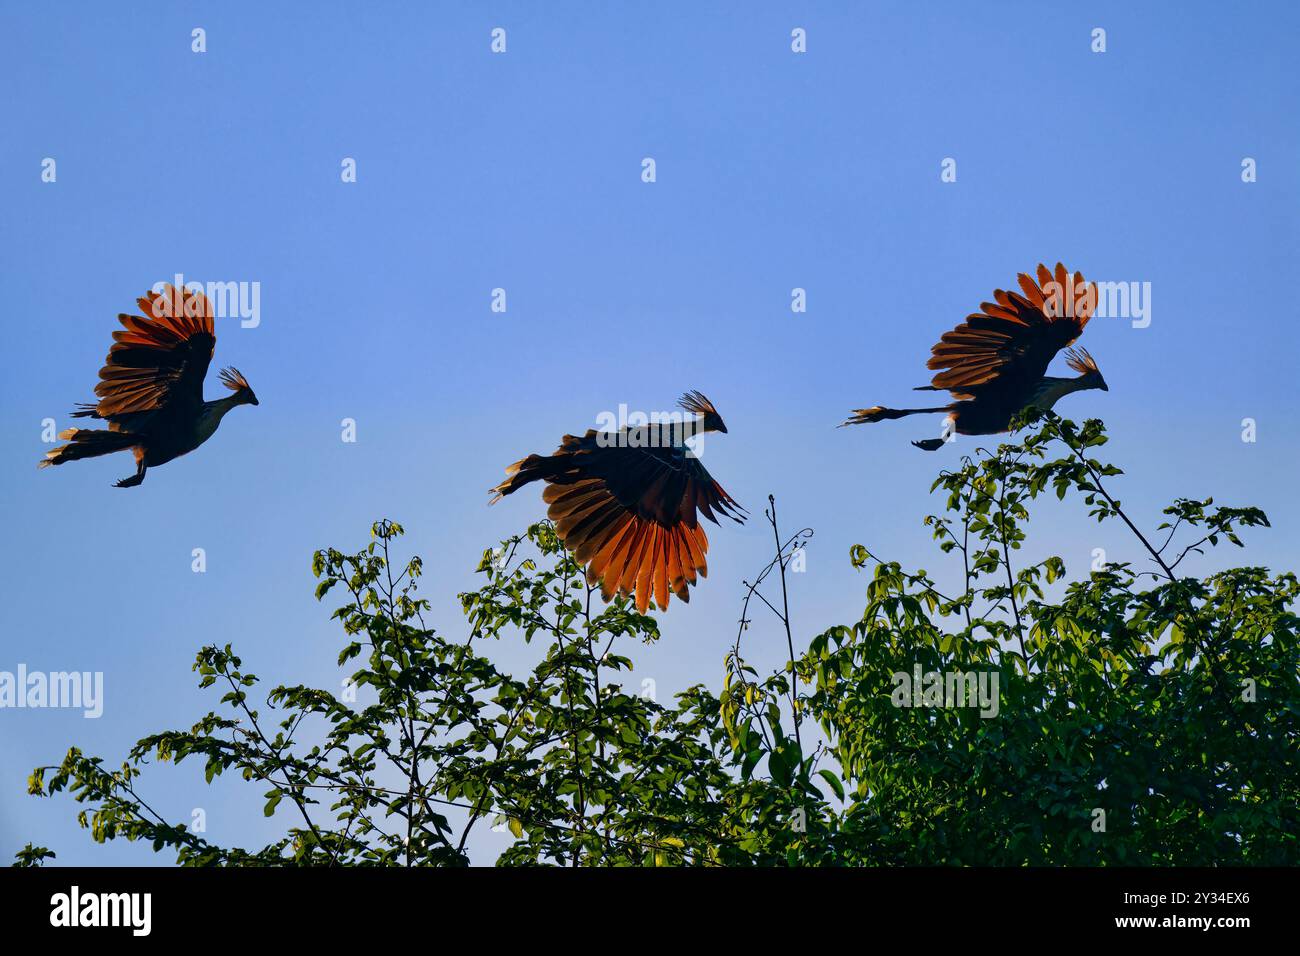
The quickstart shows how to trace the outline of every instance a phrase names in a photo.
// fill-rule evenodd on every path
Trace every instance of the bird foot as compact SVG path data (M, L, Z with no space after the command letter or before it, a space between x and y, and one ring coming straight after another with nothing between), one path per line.
M931 439L911 442L916 447L926 451L934 451L939 449L945 444L945 440L941 438L935 438Z
M134 475L116 482L113 487L122 488L131 487L140 485L144 479L144 473L138 473Z

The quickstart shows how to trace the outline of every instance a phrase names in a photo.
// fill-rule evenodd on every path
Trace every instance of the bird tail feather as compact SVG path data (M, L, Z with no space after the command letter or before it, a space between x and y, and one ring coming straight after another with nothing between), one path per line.
M950 410L948 406L920 408L895 409L879 406L874 406L870 408L854 410L850 418L843 422L840 427L853 424L873 423L885 420L893 420L917 414L945 412Z
M139 443L139 437L129 433L102 430L70 428L59 434L59 438L70 443L51 450L37 466L42 468L60 464L69 461L101 456L128 449Z
M492 494L489 504L494 504L504 496L513 493L531 482L556 476L574 467L572 459L566 460L560 456L545 456L533 454L511 465L506 469L507 477L503 482L489 489Z

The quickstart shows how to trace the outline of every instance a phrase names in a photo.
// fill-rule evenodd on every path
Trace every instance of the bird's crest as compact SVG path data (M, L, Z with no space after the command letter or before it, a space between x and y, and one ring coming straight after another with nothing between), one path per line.
M1099 369L1096 362L1087 350L1083 348L1071 348L1066 350L1067 363L1070 368L1081 374L1098 373Z
M688 411L704 416L717 415L717 411L711 402L701 393L697 390L693 390L684 394L679 401L679 406Z
M220 371L219 376L221 383L230 390L237 392L246 389L251 390L251 387L240 371L232 367L227 367Z

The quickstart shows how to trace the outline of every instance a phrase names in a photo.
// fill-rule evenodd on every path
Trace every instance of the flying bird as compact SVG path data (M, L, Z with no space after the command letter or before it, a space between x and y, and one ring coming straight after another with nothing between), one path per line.
M585 564L588 585L600 585L603 599L634 593L638 610L644 614L652 598L665 611L672 593L684 602L689 602L689 586L707 575L706 553L709 543L697 511L718 525L716 513L743 524L745 512L714 479L684 442L696 432L727 432L724 422L708 398L693 390L678 402L691 416L683 422L624 427L615 432L588 431L581 437L566 435L552 456L531 455L508 467L506 480L491 489L493 503L538 479L547 483L542 495L560 538L579 563Z
M168 286L161 293L150 292L136 301L144 315L118 314L123 330L116 331L96 387L97 403L77 405L71 416L108 421L108 429L69 428L58 436L69 443L47 453L39 468L131 449L137 462L137 473L115 483L115 488L141 485L148 467L162 465L197 448L213 435L225 414L237 405L260 403L245 377L235 368L222 369L219 380L234 394L215 401L203 401L203 383L214 351L215 333L211 302L200 292Z
M1078 390L1109 389L1096 363L1086 350L1069 348L1081 335L1096 306L1096 286L1058 263L1054 273L1041 263L1037 270L1037 282L1027 274L1017 276L1021 292L994 290L995 303L988 302L934 345L927 367L939 371L922 391L949 391L954 402L943 406L897 409L878 406L855 410L843 425L869 423L927 413L947 413L947 434L982 435L1006 432L1013 417L1028 406L1050 410L1061 397ZM1060 350L1066 349L1067 363L1079 375L1066 378L1045 375L1049 364ZM931 452L946 443L944 437L911 443Z

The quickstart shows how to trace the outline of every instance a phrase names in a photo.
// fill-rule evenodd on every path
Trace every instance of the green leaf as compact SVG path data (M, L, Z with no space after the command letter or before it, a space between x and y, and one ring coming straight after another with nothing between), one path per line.
M842 801L845 796L845 792L843 784L837 775L827 769L818 770L818 773L828 783L835 794Z

